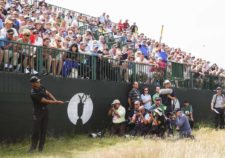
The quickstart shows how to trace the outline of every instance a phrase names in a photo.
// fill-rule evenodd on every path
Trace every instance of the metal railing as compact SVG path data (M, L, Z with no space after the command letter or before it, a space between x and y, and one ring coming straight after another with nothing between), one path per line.
M175 87L195 88L202 89L213 89L217 86L225 86L225 78L212 76L204 76L191 72L190 65L181 64L167 61L166 67L159 67L154 65L138 63L131 61L125 61L109 58L89 52L90 53L83 54L76 52L70 52L66 50L37 46L11 41L6 41L0 40L1 45L0 58L1 71L7 71L19 73L35 74L38 73L44 75L51 75L55 77L60 77L81 79L102 80L132 83L130 82L137 81L147 84L162 85L163 79L170 79Z

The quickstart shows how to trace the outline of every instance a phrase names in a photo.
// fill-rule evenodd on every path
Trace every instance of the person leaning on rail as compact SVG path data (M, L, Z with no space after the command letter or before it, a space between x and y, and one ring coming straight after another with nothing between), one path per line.
M33 76L30 79L31 85L32 87L31 92L31 96L30 94L33 104L33 127L31 139L31 145L29 151L30 153L35 151L35 150L38 144L38 150L40 152L42 152L44 147L47 129L48 121L48 111L47 104L63 104L64 102L56 99L52 94L41 85L39 77Z
M225 102L225 98L223 94L222 93L222 89L221 87L217 87L216 92L216 94L214 94L211 102L211 110L214 112L215 116L215 128L218 129L218 127L221 129L225 128L224 127L224 114Z

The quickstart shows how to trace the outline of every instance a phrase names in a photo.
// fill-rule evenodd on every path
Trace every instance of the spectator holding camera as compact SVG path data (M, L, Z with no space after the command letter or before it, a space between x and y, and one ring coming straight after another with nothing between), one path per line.
M185 105L181 108L181 110L187 117L189 121L189 123L191 127L192 128L193 128L194 122L193 114L193 110L192 105L190 105L189 101L186 100L186 102L185 100L183 104Z
M109 108L108 115L111 116L112 116L112 124L111 131L111 135L115 135L122 136L125 134L125 127L126 129L125 120L125 116L126 112L125 108L121 105L119 100L117 99L115 99L111 105L110 110Z
M192 135L192 131L190 126L189 121L187 117L184 113L182 113L180 109L177 109L176 112L176 118L175 123L177 127L178 131L179 129L180 137L184 138L193 136Z
M136 135L146 135L148 133L149 129L150 126L149 126L151 119L151 118L148 112L147 113L144 106L140 106L134 115L133 114L132 121L135 125L131 132L131 135L135 136Z
M152 113L151 118L151 128L150 133L152 134L156 134L156 136L161 137L163 137L165 132L167 128L167 122L166 118L164 114L164 111L159 107L157 108L155 108Z

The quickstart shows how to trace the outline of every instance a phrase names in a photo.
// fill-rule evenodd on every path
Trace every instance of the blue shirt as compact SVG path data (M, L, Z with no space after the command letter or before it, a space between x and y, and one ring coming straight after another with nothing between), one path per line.
M145 57L148 57L149 53L148 52L148 47L145 45L141 45L140 48L140 50Z
M10 43L6 41L11 41L6 37L0 37L0 47L3 47L9 44Z
M163 52L161 51L160 50L159 55L165 63L166 60L167 62L167 57L168 57L166 53L167 52Z

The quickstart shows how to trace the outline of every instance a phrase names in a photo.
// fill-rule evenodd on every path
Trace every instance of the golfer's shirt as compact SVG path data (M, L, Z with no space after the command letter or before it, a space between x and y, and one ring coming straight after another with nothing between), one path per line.
M46 90L45 88L41 86L39 89L31 89L31 98L33 103L34 109L34 111L41 110L47 110L47 105L42 103L41 104L41 99L43 98L47 98Z

